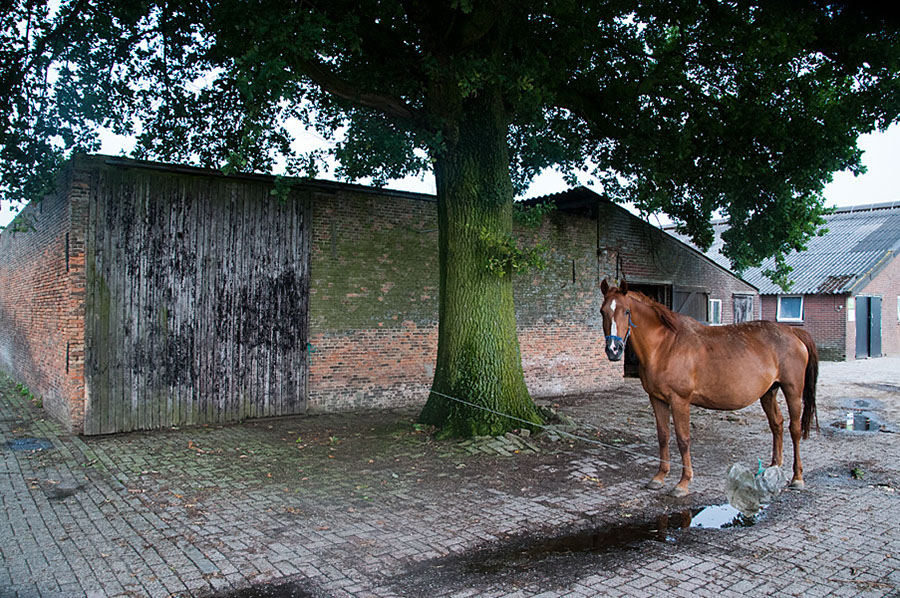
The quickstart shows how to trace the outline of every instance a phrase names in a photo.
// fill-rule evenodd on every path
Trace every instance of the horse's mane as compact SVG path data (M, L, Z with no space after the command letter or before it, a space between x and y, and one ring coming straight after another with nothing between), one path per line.
M627 295L635 298L655 311L661 323L671 330L676 333L680 331L683 326L682 316L644 294L638 291L629 290Z

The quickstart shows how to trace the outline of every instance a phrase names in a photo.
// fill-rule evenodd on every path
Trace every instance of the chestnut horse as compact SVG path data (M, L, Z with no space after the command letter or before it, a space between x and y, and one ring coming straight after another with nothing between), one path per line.
M660 460L658 472L646 487L650 489L661 489L669 469L669 419L671 413L683 467L681 479L671 492L673 496L685 496L693 474L690 453L690 405L719 410L737 410L748 406L758 399L766 413L773 436L772 465L781 466L783 461L783 419L776 400L777 389L782 388L790 417L789 427L793 446L793 475L791 487L802 488L804 484L799 448L800 437L807 438L815 412L815 395L818 366L817 350L811 337L805 330L768 321L755 321L723 326L705 326L688 316L676 313L638 292L629 290L624 278L617 289L604 280L600 286L605 299L601 308L607 355L612 362L621 360L628 338L639 361L639 376L643 387L649 395L657 424Z

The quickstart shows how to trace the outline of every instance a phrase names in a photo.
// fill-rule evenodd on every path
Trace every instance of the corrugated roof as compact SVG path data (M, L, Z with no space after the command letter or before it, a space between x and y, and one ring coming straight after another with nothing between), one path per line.
M793 269L789 277L794 282L789 292L800 294L840 294L856 292L863 278L872 275L897 255L900 245L900 204L878 204L861 208L841 208L826 217L828 232L824 235L810 239L807 251L788 254L786 261ZM774 268L774 258L769 258L759 267L749 269L743 273L743 278L760 289L760 294L777 294L785 292L763 275L763 271ZM730 227L723 223L716 223L714 229L716 234L714 242L706 255L724 267L730 267L730 263L721 252L723 244L721 234ZM686 236L667 231L683 241L688 241Z

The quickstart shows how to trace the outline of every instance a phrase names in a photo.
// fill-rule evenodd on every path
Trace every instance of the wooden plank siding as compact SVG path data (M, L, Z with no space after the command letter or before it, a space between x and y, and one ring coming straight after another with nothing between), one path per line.
M140 169L99 168L93 175L86 243L86 280L85 434L97 434L233 421L250 418L303 413L307 403L310 210L308 198L297 195L282 203L270 195L271 185L213 176L199 177Z

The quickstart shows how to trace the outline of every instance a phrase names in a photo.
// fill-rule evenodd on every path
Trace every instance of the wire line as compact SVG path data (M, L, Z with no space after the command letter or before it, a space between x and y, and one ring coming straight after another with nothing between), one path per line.
M658 456L651 456L644 453L623 447L619 447L602 442L594 439L570 433L562 430L556 429L544 424L539 424L474 403L433 390L430 390L431 393L451 400L519 422L553 432L559 435L568 437L577 440L601 446L610 449L653 460L658 458ZM659 459L660 463L666 463L670 465L681 465L684 467L682 463L669 460ZM694 470L691 466L686 469Z

